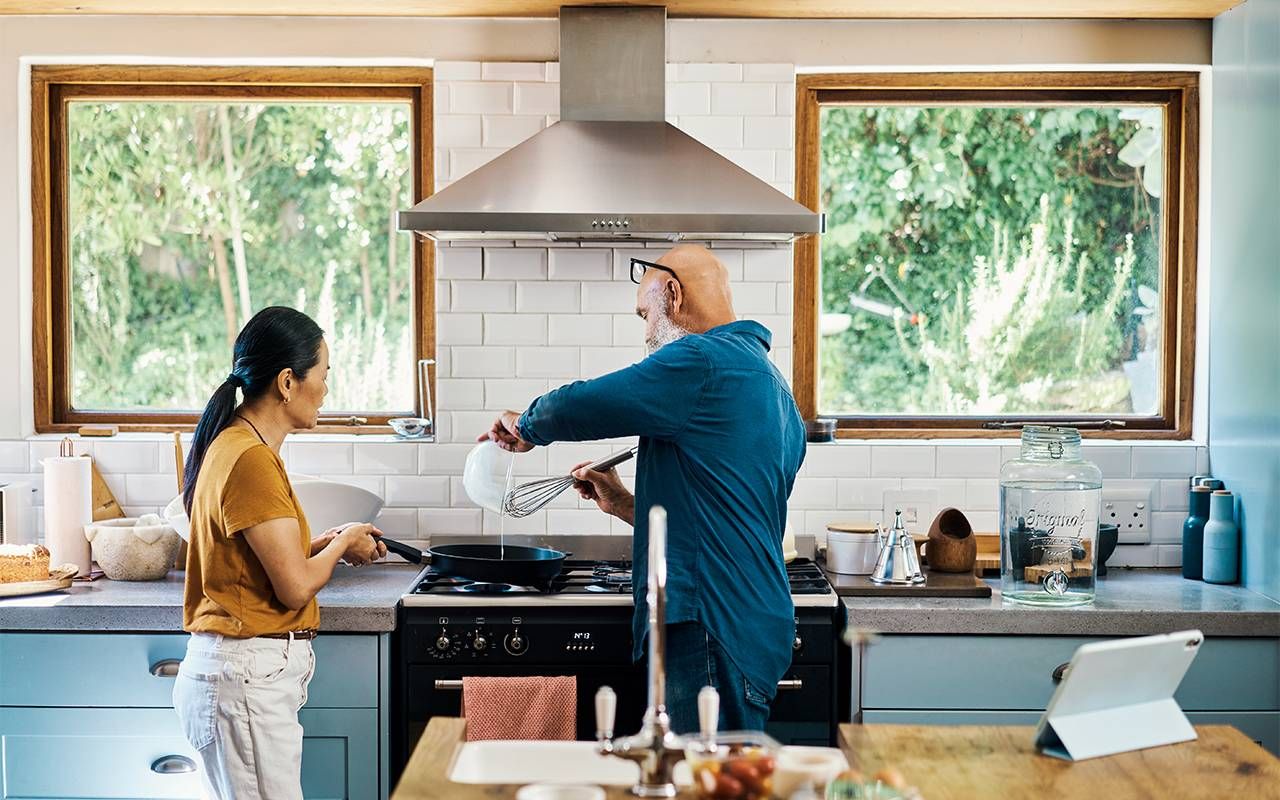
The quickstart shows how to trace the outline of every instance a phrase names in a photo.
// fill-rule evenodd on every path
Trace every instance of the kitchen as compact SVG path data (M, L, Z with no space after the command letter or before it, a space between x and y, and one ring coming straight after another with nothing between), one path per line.
M1181 236L1165 201L1164 249L1181 252L1180 274L1159 273L1157 306L1180 324L1153 328L1135 311L1136 342L1126 373L1171 357L1152 422L1129 421L1138 431L1086 431L1082 457L1101 470L1102 502L1144 504L1143 531L1128 530L1108 559L1093 603L1073 609L1021 608L991 597L838 596L796 573L830 541L829 526L891 525L903 506L911 533L924 534L939 510L960 508L974 532L999 532L1001 470L1020 455L1016 436L984 437L972 428L875 430L874 420L832 443L811 443L787 504L798 553L790 576L801 641L767 728L783 744L840 744L840 724L1035 725L1056 687L1052 674L1084 642L1195 629L1207 638L1175 697L1194 725L1231 725L1275 754L1280 746L1280 565L1276 561L1274 358L1276 290L1274 204L1274 155L1262 145L1276 122L1264 99L1274 85L1276 4L1251 1L1169 20L1113 19L970 19L708 19L673 7L665 27L665 114L676 126L810 209L824 203L829 234L844 221L812 154L843 108L828 93L977 89L962 74L1074 72L1175 75L1134 102L1193 105L1198 115L1165 113L1199 136L1191 182L1123 189L1130 205L1183 198ZM295 484L314 532L358 517L352 485L376 496L381 530L415 547L505 539L569 550L609 592L465 599L418 590L422 569L394 558L360 569L341 567L321 595L316 673L303 711L303 786L306 796L418 796L399 780L427 721L459 716L459 680L473 675L577 675L576 736L595 738L595 687L608 682L617 693L617 733L639 730L646 675L627 660L629 527L569 493L521 520L479 509L463 486L466 457L497 414L570 381L620 369L645 355L630 259L657 260L670 242L518 240L430 242L381 224L372 240L397 279L338 275L329 293L374 310L383 295L413 299L386 308L403 345L381 358L409 368L354 373L398 391L382 406L347 389L342 363L378 363L373 334L334 312L333 392L324 414L366 416L369 425L292 435L280 451L291 472L321 480ZM606 72L608 63L570 74L555 8L521 19L460 12L473 18L309 16L304 3L276 16L165 16L119 14L104 0L101 15L0 16L1 103L12 110L3 175L6 331L0 364L18 378L0 405L0 481L36 487L31 519L41 532L47 520L43 466L70 433L76 455L90 455L125 517L162 513L177 491L173 428L189 456L193 421L137 420L146 403L87 381L88 403L115 400L113 413L82 412L58 347L101 346L107 364L129 328L103 324L104 334L44 337L58 293L78 299L54 269L47 209L32 199L42 131L35 82L90 107L98 69L127 67L129 81L191 85L248 68L387 71L348 77L325 93L402 104L406 128L403 179L372 211L404 211L433 187L439 194L562 117L565 82ZM196 756L181 735L170 695L187 636L182 635L182 571L150 583L97 579L51 593L0 601L0 734L5 740L4 797L197 796ZM731 280L735 310L773 332L772 362L790 379L803 417L855 417L829 402L846 389L813 351L820 321L824 355L856 336L893 335L892 315L866 309L898 304L883 276L925 296L935 288L894 265L839 309L815 293L813 236L791 243L711 241ZM220 309L242 323L241 269L293 275L231 229L206 222L232 216L220 206L171 226L225 244L195 264L187 246L140 246L135 275L210 286L217 372L138 356L125 373L155 407L176 373L179 410L200 407L226 367ZM1241 586L1182 579L1184 529L1192 476L1213 476L1238 496ZM631 445L621 441L541 447L513 458L515 482L557 475ZM349 227L361 209L283 201L281 216L318 233L330 215ZM105 200L52 199L97 225L124 199L86 180ZM387 431L387 416L429 416L434 441L402 441ZM321 316L325 260L305 262L303 307ZM23 768L70 751L85 769L75 774ZM888 760L910 781L925 781L923 760L906 751ZM221 150L215 146L193 170L218 191ZM933 76L910 86L867 85L866 74ZM884 396L922 372L890 365ZM845 614L853 628L878 632L874 643L843 642ZM80 425L118 425L113 437L79 436ZM1077 775L1110 759L1066 765L1035 757ZM499 201L535 182L508 178ZM509 648L524 638L538 671ZM634 481L635 461L618 467L625 483ZM565 650L589 637L599 650ZM546 173L563 181L573 162ZM553 180L535 184L549 203ZM1258 777L1248 792L1275 791Z

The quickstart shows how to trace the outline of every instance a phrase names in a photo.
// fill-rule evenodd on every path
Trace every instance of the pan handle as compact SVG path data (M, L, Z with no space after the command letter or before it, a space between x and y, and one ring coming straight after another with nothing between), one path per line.
M378 539L386 546L389 551L401 556L412 563L419 564L424 562L424 553L418 549L393 539L383 536Z
M613 454L605 458L590 464L587 468L593 471L606 471L634 457L638 451L638 446L635 446L630 449Z

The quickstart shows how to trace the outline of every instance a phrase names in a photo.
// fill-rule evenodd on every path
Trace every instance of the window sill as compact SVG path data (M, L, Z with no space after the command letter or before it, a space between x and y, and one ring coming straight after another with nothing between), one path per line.
M337 443L397 443L420 444L434 443L439 440L433 437L427 437L416 439L403 439L391 433L347 433L327 431L323 432L300 432L290 435L289 441L299 441ZM89 443L107 441L150 443L172 443L172 433L158 432L122 432L113 436L103 437L81 436L75 433L56 433L34 434L25 437L26 442L57 442L69 437L73 442L85 442ZM181 440L186 444L192 440L192 431L180 432Z
M807 447L902 446L932 447L937 446L976 447L1016 447L1020 444L1017 436L990 438L839 438L832 442L808 442ZM1085 436L1082 443L1086 447L1167 447L1206 446L1208 442L1192 439L1171 440L1165 439L1128 438L1096 438Z

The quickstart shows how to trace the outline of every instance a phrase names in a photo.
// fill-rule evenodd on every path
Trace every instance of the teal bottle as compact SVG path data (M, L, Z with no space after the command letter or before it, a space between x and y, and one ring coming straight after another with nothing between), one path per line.
M1234 498L1231 492L1223 490L1213 491L1210 502L1210 517L1203 530L1203 578L1205 582L1217 584L1233 584L1239 581L1239 531L1234 520Z
M1202 486L1194 486L1190 488L1189 504L1190 512L1184 523L1182 542L1182 572L1185 579L1202 580L1203 548L1203 533L1209 514L1209 500L1212 490Z

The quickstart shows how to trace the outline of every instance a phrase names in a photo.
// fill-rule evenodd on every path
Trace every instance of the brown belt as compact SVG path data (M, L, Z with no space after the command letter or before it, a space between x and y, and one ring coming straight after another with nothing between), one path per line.
M258 638L290 640L312 640L316 638L318 634L318 629L304 629L302 630L281 633L261 634Z

